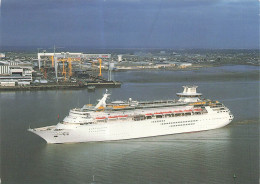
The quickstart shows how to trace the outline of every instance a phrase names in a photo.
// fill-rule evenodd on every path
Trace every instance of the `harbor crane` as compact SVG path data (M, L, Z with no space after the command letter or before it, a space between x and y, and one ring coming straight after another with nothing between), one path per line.
M71 78L72 74L72 63L70 62L72 62L71 58L68 58L69 66L68 64L69 68L69 75Z
M100 65L99 70L99 75L97 76L102 76L102 72L101 68L102 60L100 57L98 60Z
M54 56L52 54L51 58L52 62L52 67L54 67Z
M68 64L68 68L69 72L68 70L69 76L70 78L72 75L72 60L69 56L69 58L63 58L58 60L63 62L63 68L62 75L64 75L64 80L65 82L67 80L66 75L67 77L67 72L65 66L65 62L69 63Z

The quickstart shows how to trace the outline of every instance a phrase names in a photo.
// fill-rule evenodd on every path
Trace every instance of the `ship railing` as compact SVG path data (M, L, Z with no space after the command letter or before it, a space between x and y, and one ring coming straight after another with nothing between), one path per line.
M62 131L64 129L54 129L54 131Z
M55 129L56 126L45 126L47 127L34 128L31 130L38 131L42 131L51 130Z
M194 109L182 110L163 112L152 113L142 114L119 116L100 117L96 118L96 122L102 122L115 121L130 120L137 121L141 121L151 119L167 118L174 117L188 116L195 115L200 115L208 112L207 111L205 108L196 108Z
M119 121L124 121L130 119L132 119L132 116L126 115L114 115L116 116L112 116L104 117L106 116L100 117L96 117L95 120L96 118L96 122L103 122L114 121L121 120Z
M199 109L201 110L188 110L180 111L182 110L176 111L163 112L155 113L149 113L144 115L146 116L141 115L137 115L132 118L134 121L138 121L150 119L168 118L173 117L177 117L186 116L197 115L205 113L207 113L207 111L203 109Z
M211 108L224 108L226 106L222 105L210 105Z
M175 100L169 99L171 100L164 100L150 101L143 101L139 102L139 105L143 105L156 104L163 104L161 103L166 104L170 103L174 103L178 100L173 99Z
M78 123L81 125L86 125L93 124L93 122L87 122L83 123Z
M61 124L68 125L75 125L73 126L78 125L84 125L93 124L94 123L93 119L92 121L86 121L88 122L84 121L78 122L79 121L69 122L71 121L66 122L62 122Z

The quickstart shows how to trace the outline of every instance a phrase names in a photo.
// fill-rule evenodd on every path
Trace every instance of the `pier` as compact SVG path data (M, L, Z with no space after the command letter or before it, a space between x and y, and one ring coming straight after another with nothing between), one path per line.
M87 82L83 84L81 83L62 83L44 84L33 85L23 86L0 86L0 91L26 91L45 90L57 90L74 89L81 89L86 88L90 86L94 86L97 88L107 87L112 88L117 87L121 87L121 83L117 81L104 81L98 82L92 81L94 82Z
M94 86L98 88L105 87L121 87L121 82L115 81L107 81L103 82L87 82L83 85L87 87L90 86Z

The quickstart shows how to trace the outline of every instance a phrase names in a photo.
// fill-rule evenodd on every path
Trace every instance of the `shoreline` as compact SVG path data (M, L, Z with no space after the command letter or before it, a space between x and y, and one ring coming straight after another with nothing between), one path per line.
M220 67L225 66L238 66L242 65L247 66L251 66L260 67L260 65L244 64L228 64L222 63L224 64L195 64L191 66L183 68L178 67L174 67L156 68L147 68L144 66L143 68L134 66L135 67L131 67L119 68L113 72L117 72L134 71L143 71L141 70L148 71L161 71L165 70L170 71L187 71L198 70L204 68Z
M96 88L109 87L116 88L121 86L121 82L114 81L110 81L102 82L93 81L91 82L87 82L83 84L79 85L78 83L55 83L43 84L23 86L0 86L0 92L7 91L30 91L53 90L64 90L71 89L75 90L87 88L90 86L95 86ZM247 70L243 71L226 71L222 73L218 73L212 72L206 73L200 76L195 75L189 80L193 82L198 81L203 81L206 79L212 81L217 81L221 79L225 81L234 78L243 81L246 79L259 80L259 66L255 66L257 70L251 71ZM199 70L205 68L210 71L212 67L231 66L242 66L240 65L229 64L231 65L207 65L193 66L185 68L165 68L147 69L141 68L137 69L133 69L121 70L115 71L115 73L128 72L142 72L142 71L146 72L153 71L153 72L158 71L190 71L199 72ZM179 75L169 80L173 82L178 82L183 81L187 82L187 76L179 76ZM143 81L144 82L158 82L154 78L153 80ZM253 66L251 65L245 65L248 66ZM137 83L140 81L136 81Z
M83 85L75 84L54 84L46 85L28 86L0 86L0 92L5 91L34 91L53 90L60 90L73 89L77 90L80 89L86 89L90 86L94 86L97 88L107 87L111 87L115 88L117 87L121 87L121 82L113 81L111 82L89 82Z

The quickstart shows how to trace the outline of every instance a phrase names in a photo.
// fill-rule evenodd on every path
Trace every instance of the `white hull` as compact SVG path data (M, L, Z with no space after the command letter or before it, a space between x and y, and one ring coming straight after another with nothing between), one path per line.
M165 135L181 133L201 131L219 128L224 126L230 123L233 119L228 112L222 113L217 113L212 111L206 114L177 117L173 117L152 119L140 121L120 121L87 125L76 125L72 126L68 129L62 129L59 131L55 131L52 127L52 130L31 131L46 140L47 143L63 143L86 142L103 141L120 140L147 137ZM58 124L57 127L62 128L63 124Z
M197 86L184 86L184 92L176 94L181 98L178 101L172 100L140 102L134 101L130 98L128 102L120 101L115 101L110 104L106 105L106 98L110 95L106 92L103 97L95 107L89 106L84 106L80 109L71 109L69 115L64 118L63 123L59 123L55 126L42 127L28 130L43 138L48 143L70 143L83 142L106 141L130 139L173 134L208 130L222 127L232 122L233 116L228 109L222 104L216 101L205 100L205 101L200 100L201 93L197 93L196 90Z

